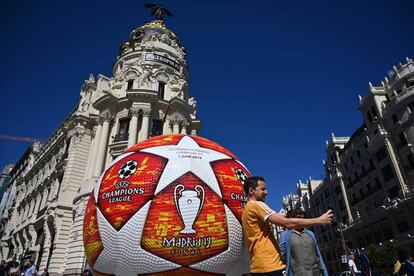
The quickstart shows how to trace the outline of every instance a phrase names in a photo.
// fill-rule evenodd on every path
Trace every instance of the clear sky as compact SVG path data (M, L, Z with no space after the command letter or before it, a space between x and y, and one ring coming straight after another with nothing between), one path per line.
M189 92L198 102L198 115L203 125L200 135L218 142L236 154L253 174L265 176L270 191L268 202L276 208L280 208L282 196L295 189L298 179L306 180L309 176L318 180L324 177L322 161L325 157L325 141L331 137L331 132L338 136L349 136L362 124L358 96L366 94L369 80L374 84L382 81L393 65L405 61L405 57L414 57L413 15L414 0L378 1L222 1L210 0L206 1L165 1L161 2L173 13L173 18L166 18L166 25L174 31L186 48L191 79ZM0 92L2 97L0 112L0 134L47 139L77 104L80 88L89 73L111 76L111 69L121 42L126 40L133 29L152 19L148 10L143 7L143 1L25 1L1 1L0 8ZM0 140L0 168L17 161L28 143Z

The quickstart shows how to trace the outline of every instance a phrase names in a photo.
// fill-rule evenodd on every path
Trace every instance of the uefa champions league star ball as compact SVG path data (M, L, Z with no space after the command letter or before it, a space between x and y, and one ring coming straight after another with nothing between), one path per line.
M121 276L138 275L240 275L248 272L248 255L242 237L241 215L246 198L243 194L243 181L251 175L244 166L232 153L216 143L197 136L175 135L164 135L143 141L130 148L112 162L105 170L91 194L86 207L83 230L85 251L88 263L96 272Z

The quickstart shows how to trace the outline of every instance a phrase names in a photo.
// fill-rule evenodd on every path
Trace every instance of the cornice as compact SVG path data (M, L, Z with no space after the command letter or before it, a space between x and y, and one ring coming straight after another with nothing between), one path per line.
M102 111L111 106L112 106L117 103L117 98L111 94L107 94L97 99L92 105L96 110L101 111Z
M127 90L126 92L126 96L131 103L138 102L153 102L157 101L158 97L158 92L153 90L145 89L135 89L131 90Z

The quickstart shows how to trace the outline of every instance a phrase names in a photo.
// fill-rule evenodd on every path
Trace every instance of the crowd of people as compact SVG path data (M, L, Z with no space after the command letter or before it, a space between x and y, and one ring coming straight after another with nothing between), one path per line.
M406 255L405 252L401 251L400 253L399 251L398 258L394 266L394 270L393 275L408 276L414 276L414 266L413 257L410 255Z
M33 261L29 259L22 265L15 261L8 264L3 260L1 261L0 268L0 276L49 276L49 274L47 268L46 269L45 267L43 271L38 271Z

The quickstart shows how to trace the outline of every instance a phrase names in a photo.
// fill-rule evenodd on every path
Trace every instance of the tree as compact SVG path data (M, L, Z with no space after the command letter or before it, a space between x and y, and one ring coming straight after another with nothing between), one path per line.
M366 253L370 261L372 270L382 270L390 274L392 274L395 262L397 258L400 248L396 246L392 243L387 241L382 244L376 245L378 244L372 244L368 246Z

